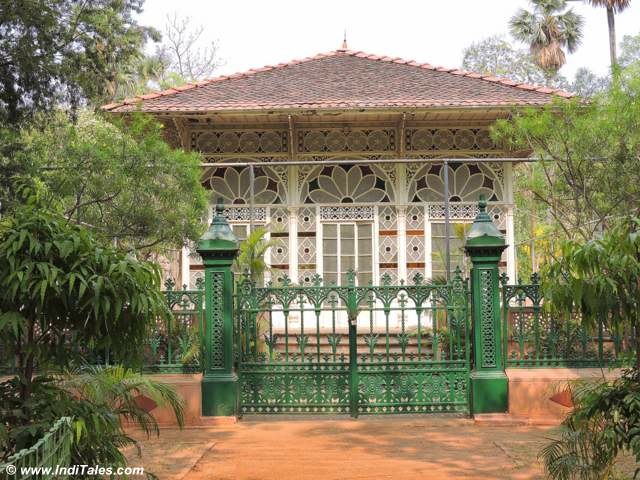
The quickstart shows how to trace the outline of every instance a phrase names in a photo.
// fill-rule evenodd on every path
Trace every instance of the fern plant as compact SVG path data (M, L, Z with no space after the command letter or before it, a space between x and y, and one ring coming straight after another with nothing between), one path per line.
M620 378L612 382L604 380L575 382L570 385L574 409L563 423L559 438L555 439L539 453L549 477L555 480L609 480L624 478L618 468L618 461L621 454L630 454L635 458L636 466L640 465L640 371L634 369L626 370ZM637 478L640 472L640 467L636 467L633 478Z

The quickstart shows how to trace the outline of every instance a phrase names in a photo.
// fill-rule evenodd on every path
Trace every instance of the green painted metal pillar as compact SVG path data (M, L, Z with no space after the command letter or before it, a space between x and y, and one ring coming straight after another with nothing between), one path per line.
M204 347L202 391L202 416L236 416L238 412L239 393L238 388L238 378L234 368L233 289L233 274L230 268L238 252L238 243L223 213L222 203L218 201L215 214L209 229L200 239L196 250L203 258L205 285L205 308Z
M356 272L350 269L347 273L347 298L346 305L349 327L349 380L350 402L350 415L355 418L358 418L358 402L359 398L358 389L359 380L357 360L357 328L358 304L355 281L356 281Z
M479 212L466 238L465 249L472 262L471 279L473 336L473 368L471 374L471 395L472 413L503 413L508 411L508 379L505 372L501 334L501 328L499 282L499 272L498 268L501 255L506 246L504 237L493 223L486 211L487 203L482 195L479 202Z

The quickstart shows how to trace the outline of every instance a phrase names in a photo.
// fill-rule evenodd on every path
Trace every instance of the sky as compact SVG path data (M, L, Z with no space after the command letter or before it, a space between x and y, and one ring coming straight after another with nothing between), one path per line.
M206 40L217 40L221 59L226 63L218 69L218 74L229 74L306 57L340 48L345 28L349 49L419 61L452 68L461 66L463 48L474 42L495 34L508 36L508 20L521 7L529 8L528 0L451 0L447 1L425 0L350 0L297 1L279 0L264 1L256 0L146 0L144 12L140 16L140 23L161 29L166 22L166 16L176 14L190 17L195 25L204 25ZM608 31L605 9L592 7L580 1L570 1L570 6L585 18L584 39L578 51L567 56L567 63L560 73L571 79L576 69L584 66L599 74L605 74L609 66ZM618 42L626 34L640 34L640 1L636 0L622 13L615 17Z

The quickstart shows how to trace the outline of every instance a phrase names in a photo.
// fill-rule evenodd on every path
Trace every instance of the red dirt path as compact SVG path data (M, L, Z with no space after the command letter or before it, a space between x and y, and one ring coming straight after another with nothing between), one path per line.
M346 417L246 417L237 424L185 430L164 429L158 439L142 440L142 459L131 456L131 465L141 465L163 479L209 480L362 479L370 480L439 479L540 479L544 477L535 456L551 432L544 428L504 426L494 427L476 425L469 419L423 416L396 416L362 417L356 421Z

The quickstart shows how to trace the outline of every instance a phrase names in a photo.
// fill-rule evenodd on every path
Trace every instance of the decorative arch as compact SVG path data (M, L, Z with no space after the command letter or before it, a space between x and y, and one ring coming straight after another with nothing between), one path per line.
M307 204L342 204L375 203L389 203L395 199L393 183L383 170L374 165L337 165L333 166L318 167L313 169L302 179L300 195L301 202Z
M209 171L204 182L206 187L211 189L216 197L221 197L226 205L242 206L250 204L251 176L249 167L226 167L222 166L213 168ZM287 199L286 179L274 169L257 165L254 169L254 194L255 204L264 205L285 204Z
M452 163L448 165L449 171L449 201L454 202L475 202L481 193L490 201L502 201L504 197L503 187L500 175L487 165L480 163ZM418 169L409 183L408 194L409 203L442 202L444 195L444 164L427 164Z

